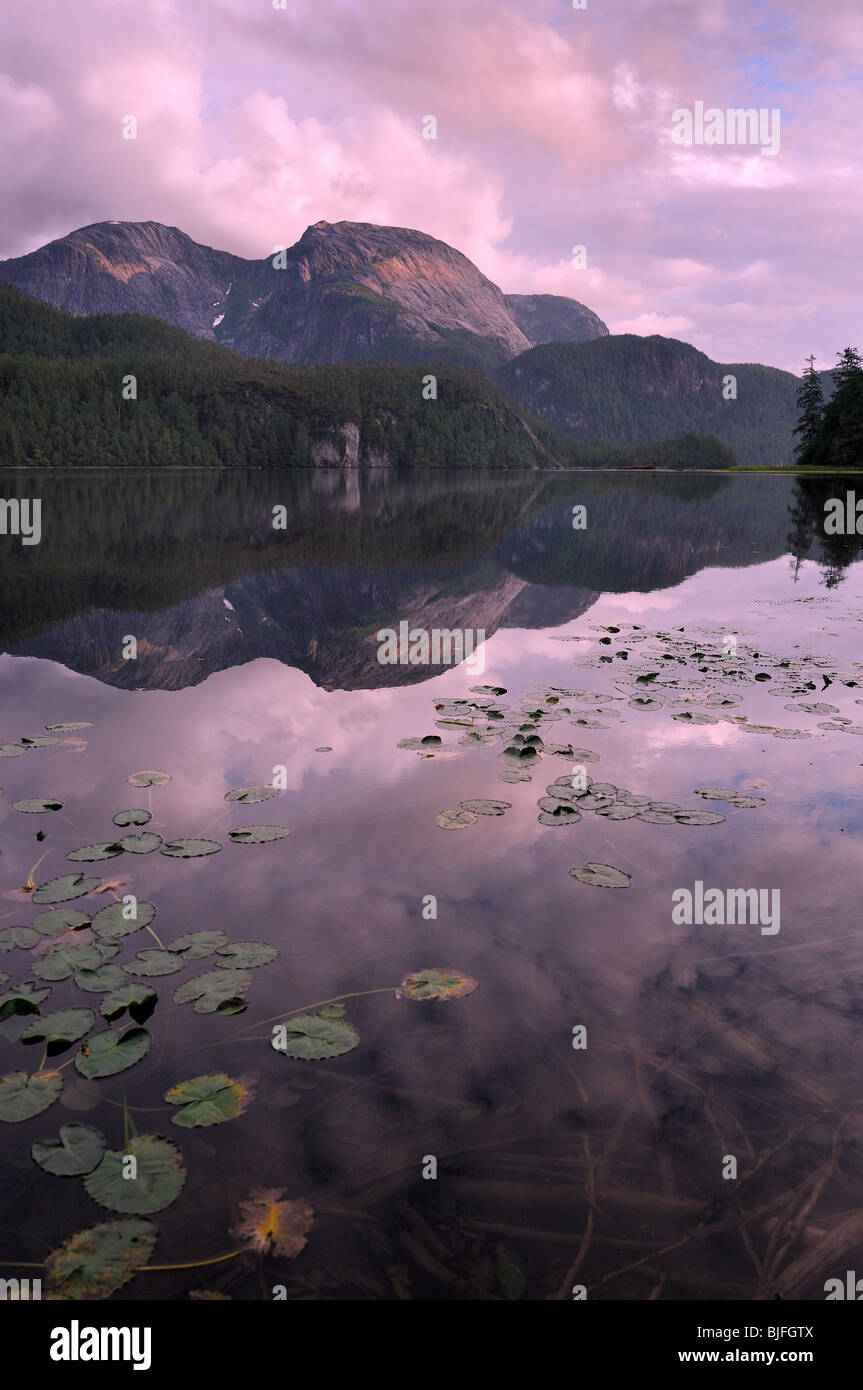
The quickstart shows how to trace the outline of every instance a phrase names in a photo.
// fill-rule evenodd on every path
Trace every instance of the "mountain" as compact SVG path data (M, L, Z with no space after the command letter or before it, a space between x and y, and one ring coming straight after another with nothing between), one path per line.
M458 366L435 366L435 397L427 397L425 365L339 364L304 366L252 361L220 344L206 342L153 318L124 314L77 317L45 305L14 288L0 285L0 392L0 466L238 467L527 468L617 466L650 463L683 468L694 465L728 468L734 456L717 441L694 435L643 447L582 445L519 410L490 378Z
M222 345L203 341L157 320L134 315L96 315L80 318L49 307L8 286L0 286L0 394L0 466L45 465L303 467L440 467L559 468L574 455L573 443L537 421L527 422L499 388L478 373L455 367L437 367L437 399L425 399L422 367L339 364L314 367L252 362ZM125 399L124 384L133 381L135 396Z
M508 361L498 372L496 379L515 403L581 442L606 441L619 444L663 439L689 431L715 436L733 449L739 463L751 465L787 465L793 461L792 431L797 419L796 393L801 381L791 373L755 364L718 364L687 343L659 336L611 335L582 343L555 343L537 346ZM735 377L736 399L723 399L724 378Z
M551 342L582 342L609 335L609 329L595 313L575 300L561 296L540 294L536 295L505 295L506 301L519 328L533 346Z
M383 361L454 364L483 369L494 366L529 347L501 291L460 252L419 231L366 224L319 222L307 229L295 246L261 260L248 260L198 244L180 230L155 223L103 222L82 228L30 254L0 262L0 280L73 314L142 313L234 348L241 354L294 363Z

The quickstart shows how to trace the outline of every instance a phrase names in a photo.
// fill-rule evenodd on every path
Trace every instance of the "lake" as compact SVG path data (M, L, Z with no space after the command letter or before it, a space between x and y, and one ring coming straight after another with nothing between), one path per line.
M863 1195L863 935L859 926L863 745L862 538L823 536L824 501L851 486L837 480L679 474L47 473L5 482L4 494L42 499L40 544L0 536L0 873L1 1069L0 1111L0 1274L25 1274L78 1233L113 1219L151 1222L116 1299L565 1299L824 1299L824 1281L853 1269ZM405 660L381 661L382 632L404 632L477 634L470 660L430 665L419 634ZM84 893L44 885L77 872L98 884ZM261 843L243 831L263 824L291 832ZM123 904L153 903L153 919L123 918ZM62 1258L53 1267L62 1289L77 1286Z

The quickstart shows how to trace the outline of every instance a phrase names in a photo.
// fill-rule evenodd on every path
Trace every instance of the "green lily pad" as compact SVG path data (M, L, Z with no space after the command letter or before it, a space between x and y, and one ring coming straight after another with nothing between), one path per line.
M58 910L51 910L39 913L34 919L32 925L34 929L42 935L51 937L60 935L70 929L75 930L90 926L90 916L76 909L62 908Z
M162 837L152 832L144 832L140 834L132 834L122 837L119 843L124 851L135 854L149 854L158 849L162 843Z
M229 838L233 843L244 844L260 844L275 841L286 837L292 833L290 828L267 825L258 825L254 826L229 830Z
M80 873L61 876L48 881L38 886L33 895L33 902L42 905L53 904L71 900L90 893L101 884L101 878L87 878Z
M27 748L32 748L54 746L59 744L63 741L58 738L46 735L39 735L32 737L22 736L20 742Z
M694 789L694 793L708 800L716 800L728 802L738 808L751 808L766 805L766 798L747 794L732 788L700 787Z
M122 1015L127 1008L131 1018L138 1024L144 1024L154 1011L158 998L157 990L150 985L134 981L129 981L120 984L109 992L101 1002L100 1011L107 1021L112 1022Z
M31 1149L31 1155L37 1165L50 1174L58 1176L82 1176L91 1172L101 1160L105 1147L104 1136L97 1130L87 1125L73 1123L61 1126L58 1137L34 1142Z
M48 1057L62 1052L86 1034L96 1021L96 1017L92 1010L85 1008L73 1008L47 1015L35 1023L29 1025L20 1035L20 1041L24 1044L45 1044Z
M473 799L460 802L460 809L474 815L501 816L512 807L512 803L491 799Z
M49 732L74 732L86 728L94 727L91 721L79 721L77 722L68 722L53 724L49 726L45 726Z
M142 826L147 824L152 819L152 813L146 809L134 808L118 812L113 818L113 823L119 827L126 827L131 825Z
M38 814L57 811L62 808L63 803L56 799L45 799L40 798L13 802L12 810L26 814Z
M494 745L497 741L496 735L490 734L486 734L475 731L471 731L463 735L459 740L459 745L466 748L479 747L488 747Z
M156 771L142 771L131 775L126 779L129 783L137 787L146 788L153 786L163 785L172 782L171 775Z
M83 1045L75 1057L74 1064L79 1073L89 1079L98 1079L125 1071L146 1056L152 1046L152 1038L148 1031L142 1028L133 1028L122 1034L117 1029L108 1029L94 1035Z
M82 847L67 854L66 859L73 862L96 862L114 858L123 853L123 847L120 843L116 842L102 842Z
M199 838L183 838L170 841L162 845L160 852L166 856L184 859L201 857L218 852L222 849L222 845L215 840Z
M570 874L581 881L592 886L599 886L613 888L628 888L631 884L631 875L613 866L589 860L583 867L570 869Z
M107 1299L133 1277L137 1269L146 1265L153 1251L157 1237L156 1227L147 1220L126 1220L103 1223L74 1234L49 1256L46 1262L46 1288L53 1300Z
M467 827L475 823L477 819L476 815L466 811L455 809L449 809L437 814L437 825L446 830L455 830Z
M79 971L75 976L75 985L86 992L107 993L120 987L125 983L126 977L122 968L114 965L106 964L96 968Z
M606 819L612 821L621 821L630 819L639 815L639 807L623 804L616 804L612 806L598 809L596 813Z
M151 903L140 899L135 905L135 918L128 919L123 915L128 909L121 903L113 903L100 911L93 917L91 926L99 939L120 938L134 933L149 925L156 918L156 907Z
M184 963L182 957L165 949L150 948L138 951L135 960L122 967L128 975L145 977L170 975L183 969Z
M674 814L684 809L676 803L669 803L654 801L649 804L649 810L666 814Z
M635 696L628 703L628 707L643 711L654 711L663 707L663 702L657 698Z
M250 1083L244 1079L234 1079L223 1073L200 1076L177 1084L165 1093L164 1099L171 1105L184 1107L173 1117L173 1124L184 1127L209 1127L235 1118L244 1113L253 1097L253 1090Z
M700 810L682 810L676 813L677 824L696 826L704 826L722 823L726 820L726 816L719 813Z
M99 1164L85 1179L84 1186L89 1196L100 1205L125 1214L148 1215L165 1209L173 1203L182 1191L187 1175L180 1149L171 1141L156 1135L142 1134L130 1139L124 1151L105 1151ZM135 1178L124 1177L125 1160L130 1157L136 1160L137 1169Z
M247 787L243 789L233 790L225 794L224 800L239 802L243 804L255 804L271 798L278 794L279 789L271 785L266 784Z
M442 739L434 734L421 737L414 737L406 738L398 742L396 746L400 749L417 750L424 748L441 745Z
M279 956L279 951L275 946L255 941L247 941L227 944L217 949L217 954L225 959L216 963L222 970L235 968L245 970L268 964Z
M38 1007L51 993L50 987L37 985L34 981L25 981L0 993L0 1023L13 1016L39 1013Z
M676 823L676 813L658 811L648 808L639 812L638 818L646 822L656 824L671 824Z
M497 697L501 696L507 693L506 688L488 685L482 685L470 688L470 692L475 694L486 695Z
M515 769L506 769L498 774L500 779L508 783L532 782L532 777L528 772Z
M716 717L702 713L690 711L682 711L671 716L674 720L691 724L704 725L714 725L719 722Z
M22 1070L0 1077L0 1122L15 1123L27 1120L47 1109L58 1097L62 1091L64 1082L62 1075L56 1071L43 1071L30 1075Z
M200 1013L223 1013L232 1014L242 1012L246 1007L243 997L247 991L252 978L248 973L240 970L221 969L205 973L186 982L173 994L174 1002L179 1004L194 1001L194 1011Z
M39 940L39 934L33 928L22 926L18 927L10 927L0 930L0 954L19 948L27 949L37 944Z
M67 979L77 971L96 970L118 953L120 947L117 943L96 941L90 944L84 939L77 941L72 937L60 942L32 964L31 971L37 979L55 982Z
M416 1000L447 1000L464 996L478 989L478 982L472 978L449 969L428 968L406 975L402 980L395 997Z
M0 742L0 758L6 758L15 757L23 755L28 751L27 747L22 744L9 742Z
M184 960L200 959L212 954L222 946L226 945L228 939L226 933L222 931L200 931L181 936L167 946L166 949L182 956Z
M345 1021L322 1018L318 1015L307 1014L294 1017L279 1025L279 1033L273 1037L272 1045L275 1050L289 1057L305 1060L326 1060L346 1053L359 1045L360 1037L356 1029Z

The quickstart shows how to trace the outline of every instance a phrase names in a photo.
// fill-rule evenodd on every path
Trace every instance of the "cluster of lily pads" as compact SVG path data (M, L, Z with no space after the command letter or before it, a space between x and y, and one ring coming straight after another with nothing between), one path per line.
M230 942L224 930L195 930L164 944L155 933L156 906L131 895L119 898L120 880L106 883L77 871L36 884L31 873L17 894L41 908L30 923L0 929L0 954L30 952L25 978L11 984L8 972L0 972L0 1023L20 1017L19 1045L43 1048L37 1071L14 1070L0 1077L0 1122L20 1124L47 1110L64 1092L63 1067L72 1064L79 1075L92 1082L127 1072L151 1052L152 1036L146 1026L160 999L151 979L180 973L191 963L206 960L211 968L185 981L172 995L175 1005L191 1004L197 1014L232 1015L244 1012L252 971L277 959L279 949L262 941ZM31 1158L47 1175L80 1180L93 1202L126 1218L142 1218L163 1210L178 1198L188 1177L181 1149L172 1138L135 1131L134 1112L123 1097L123 1147L110 1149L102 1131L86 1124L68 1124L32 1145ZM71 1236L47 1260L47 1294L55 1298L107 1297L145 1266L158 1233L149 1220L108 1221ZM173 1124L182 1129L222 1124L243 1114L255 1095L255 1081L218 1072L180 1080L161 1097L174 1111ZM294 1060L328 1060L357 1047L360 1033L344 1019L344 1006L333 1003L315 1013L294 1010L274 1032L273 1048ZM112 824L131 833L74 850L65 857L74 863L159 852L178 859L200 858L222 850L221 842L197 837L165 840L151 831L138 831L153 818L150 806L117 811ZM246 1235L252 1248L293 1256L303 1247L313 1213L304 1199L282 1201L282 1192L254 1192L236 1236ZM393 990L397 997L416 1000L450 1000L472 992L477 982L453 970L424 969L406 976ZM94 1007L80 1006L41 1013L54 985L67 980L85 995L100 995L99 1018ZM232 843L259 844L287 837L290 828L266 825L228 831ZM253 806L279 793L266 784L228 791L225 801ZM11 803L22 814L49 816L62 810L59 798L39 797ZM149 793L173 780L168 773L149 771L132 774L127 781ZM0 744L6 757L61 741L52 737ZM122 962L118 958L138 932L147 931L156 943ZM79 900L109 891L115 900L96 911L83 911ZM50 1062L75 1046L74 1056L56 1068ZM57 733L90 727L80 723L52 726ZM134 1181L129 1181L128 1159L134 1159Z

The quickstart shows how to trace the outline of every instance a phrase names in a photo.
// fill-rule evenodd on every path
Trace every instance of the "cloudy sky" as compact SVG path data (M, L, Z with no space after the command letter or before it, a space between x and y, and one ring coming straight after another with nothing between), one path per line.
M860 0L590 0L578 11L569 0L296 0L277 10L268 0L44 0L8 8L0 23L0 257L17 255L99 219L155 220L178 226L199 241L254 258L296 240L309 223L346 219L420 228L458 247L507 292L569 294L599 312L613 332L660 333L690 341L720 361L759 361L797 371L810 351L826 367L848 342L863 348L859 327L863 273L859 129L863 112L863 7ZM758 146L679 146L672 141L672 112L704 106L780 110L780 152L762 156ZM137 117L138 139L122 139L123 117ZM422 139L423 117L436 116L438 139ZM587 246L587 268L572 266L574 245Z

